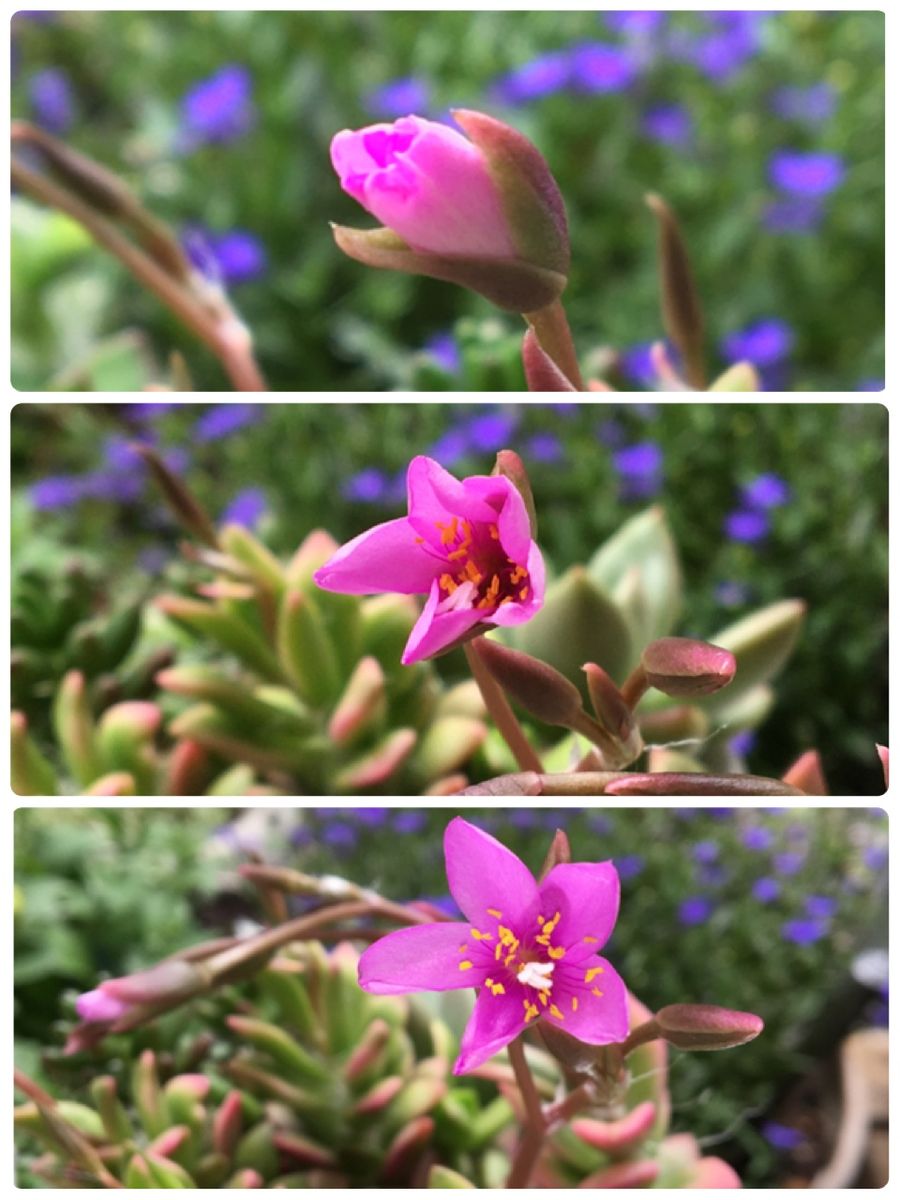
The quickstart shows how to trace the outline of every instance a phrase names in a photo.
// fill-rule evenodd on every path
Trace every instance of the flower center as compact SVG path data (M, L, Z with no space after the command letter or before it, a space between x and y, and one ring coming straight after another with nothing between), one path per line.
M555 962L545 962L529 961L522 965L516 976L517 982L542 991L550 992L552 988L552 974L555 968Z
M525 602L532 591L527 569L506 556L501 548L497 524L473 527L471 521L453 516L448 522L436 522L446 554L448 569L438 578L442 599L438 607L441 612L461 607L485 609L493 609L512 601Z

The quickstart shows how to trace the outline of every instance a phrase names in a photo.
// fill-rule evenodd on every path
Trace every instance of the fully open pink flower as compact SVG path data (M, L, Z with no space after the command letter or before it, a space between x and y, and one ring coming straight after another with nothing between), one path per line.
M492 837L457 816L447 827L444 844L449 889L467 920L416 926L390 933L364 952L358 965L361 988L377 995L476 987L480 992L464 1035L454 1073L469 1072L508 1044L533 1022L546 1020L586 1044L601 1045L622 1041L628 1033L627 992L615 969L597 953L611 934L619 909L619 879L612 862L555 865L540 885L519 858Z
M460 481L431 459L420 455L411 461L407 475L408 515L373 527L345 544L313 576L322 589L351 594L390 592L427 595L427 601L405 647L402 660L405 665L438 654L480 628L518 625L537 613L543 603L545 580L543 557L532 538L527 508L516 486L505 476L473 476Z
M340 131L331 142L331 158L344 190L415 250L434 254L478 258L513 258L516 253L511 232L482 152L467 138L452 127L411 115L389 124L379 124L356 131Z

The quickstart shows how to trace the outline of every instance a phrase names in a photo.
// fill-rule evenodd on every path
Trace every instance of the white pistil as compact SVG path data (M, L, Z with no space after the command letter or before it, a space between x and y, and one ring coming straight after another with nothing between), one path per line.
M517 981L525 985L539 990L548 992L552 990L552 981L551 976L556 965L552 962L536 962L532 961L524 964L516 977Z
M472 608L474 598L477 593L477 586L472 582L467 580L459 585L455 590L438 604L436 611L439 614L460 609Z

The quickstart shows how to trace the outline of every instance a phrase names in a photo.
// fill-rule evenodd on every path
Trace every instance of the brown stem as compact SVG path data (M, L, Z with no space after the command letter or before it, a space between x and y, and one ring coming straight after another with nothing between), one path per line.
M572 336L565 311L561 301L558 299L544 308L524 315L527 322L534 330L541 347L552 359L577 390L586 391L586 385L582 377Z
M511 1166L506 1188L524 1188L529 1186L530 1178L542 1148L547 1126L533 1077L525 1056L521 1035L508 1045L508 1055L515 1074L517 1084L525 1106L527 1117Z
M649 687L649 681L642 665L639 664L627 678L621 689L621 697L632 711Z
M478 686L486 706L498 729L510 748L520 770L542 772L543 768L540 758L530 744L503 691L481 659L478 647L481 639L477 638L464 644L465 655L471 672Z
M11 161L11 174L13 185L39 201L68 215L84 227L97 242L114 256L217 355L237 390L245 391L265 391L266 384L257 367L248 341L233 338L173 276L119 232L112 222L100 215L87 204L49 178L19 162L13 157Z
M591 1082L582 1084L567 1095L563 1100L547 1109L544 1114L548 1129L557 1124L566 1121L592 1103L595 1098L595 1088Z

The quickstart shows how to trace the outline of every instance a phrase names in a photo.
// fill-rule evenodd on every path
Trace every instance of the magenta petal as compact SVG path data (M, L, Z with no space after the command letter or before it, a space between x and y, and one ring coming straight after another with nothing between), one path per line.
M627 990L621 978L608 961L594 954L576 966L568 962L568 955L557 965L553 978L552 1001L562 1016L561 1020L548 1009L543 1009L540 1016L588 1045L604 1045L625 1040L629 1030Z
M357 595L384 592L411 594L427 593L444 564L433 556L418 542L416 533L406 518L399 518L375 526L343 545L313 576L316 584L326 590Z
M427 602L410 635L401 658L402 664L407 665L435 655L450 646L482 620L485 612L469 607L463 607L440 613L437 610L440 599L439 583L435 579Z
M410 520L415 522L417 532L428 537L437 536L437 545L441 545L437 522L445 523L455 516L468 519L473 522L494 523L497 518L497 510L469 490L464 482L459 481L434 460L424 456L418 456L410 462L407 475L408 509ZM421 521L425 529L418 528Z
M127 1004L106 992L102 987L77 996L75 1003L76 1011L81 1020L89 1023L98 1022L114 1022L127 1011Z
M523 499L517 488L509 480L505 480L507 487L507 494L498 521L499 540L504 551L512 561L523 565L527 562L532 545L531 527L529 515Z
M476 960L470 969L460 970L461 946L472 941L468 924L450 922L413 926L390 933L373 944L361 956L358 969L360 986L367 992L387 995L426 991L440 991L481 985L491 970L491 960L477 952L477 942L469 958L484 959L483 963Z
M512 983L503 995L494 995L487 987L481 990L461 1041L459 1058L453 1068L454 1074L459 1075L475 1069L511 1042L525 1027L525 989Z
M518 857L493 837L458 816L452 820L445 831L444 846L447 878L451 894L472 925L484 931L496 929L498 921L515 931L532 927L538 914L539 895L537 885L529 869Z
M558 910L561 916L553 935L554 944L566 948L566 963L578 962L598 952L608 939L617 920L620 898L620 885L617 871L611 862L599 863L566 863L553 867L540 886L540 895L544 913L551 917ZM594 939L586 943L585 938Z

